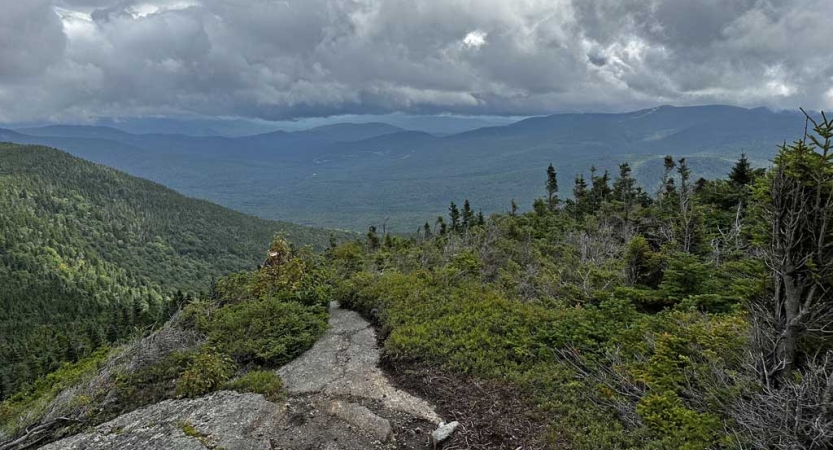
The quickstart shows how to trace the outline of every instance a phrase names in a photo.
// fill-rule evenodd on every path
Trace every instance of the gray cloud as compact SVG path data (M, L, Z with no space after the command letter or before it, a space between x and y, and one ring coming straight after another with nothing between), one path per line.
M833 1L817 0L525 0L159 0L0 0L0 122L39 120L82 120L105 116L182 115L234 116L270 119L387 112L529 115L572 110L623 110L660 104L727 103L748 106L833 108L833 58L825 20L833 13Z

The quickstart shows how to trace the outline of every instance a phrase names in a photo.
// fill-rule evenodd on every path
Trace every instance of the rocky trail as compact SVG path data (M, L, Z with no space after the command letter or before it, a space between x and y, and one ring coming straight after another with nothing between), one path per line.
M446 425L427 402L393 386L379 367L380 356L375 330L357 313L343 309L335 301L330 308L330 329L313 347L297 359L278 370L288 392L287 398L280 402L269 402L260 395L224 391L196 399L169 400L128 413L84 433L47 445L46 450L70 449L213 450L301 450L424 449L433 448L433 439L453 430L454 423Z

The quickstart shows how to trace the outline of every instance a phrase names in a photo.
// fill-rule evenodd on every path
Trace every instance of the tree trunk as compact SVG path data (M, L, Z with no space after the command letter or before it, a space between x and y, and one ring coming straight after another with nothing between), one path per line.
M804 289L803 282L787 272L783 277L782 304L782 308L780 324L783 329L780 340L778 342L776 355L777 359L776 363L779 368L777 372L779 378L784 379L795 368L798 339L801 328L800 311L801 307L802 295Z

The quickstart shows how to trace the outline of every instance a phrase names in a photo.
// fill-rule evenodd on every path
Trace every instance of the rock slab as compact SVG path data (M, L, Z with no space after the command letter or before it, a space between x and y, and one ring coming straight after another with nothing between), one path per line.
M163 401L157 404L128 413L96 427L93 431L79 434L45 446L43 450L102 450L106 449L145 450L204 450L208 448L219 448L245 450L260 450L269 447L269 433L273 425L282 420L284 413L280 406L266 400L260 395L223 391L197 399Z
M341 308L337 302L332 302L330 308L330 328L314 346L300 357L281 368L278 372L290 394L306 394L319 393L331 397L357 397L381 402L386 407L438 425L442 420L427 402L393 386L378 366L380 355L375 330L358 313Z
M387 442L392 436L392 430L390 422L386 419L380 417L367 408L363 406L343 401L333 401L330 405L329 412L334 416L351 424L366 432L375 439L381 442Z
M330 312L330 329L308 352L278 371L290 395L286 402L272 403L260 395L222 391L197 399L168 400L128 413L88 431L42 447L46 450L97 450L114 449L137 450L319 450L416 450L425 448L425 437L419 430L442 422L428 403L394 387L378 366L380 356L374 329L355 312L344 310L333 302Z

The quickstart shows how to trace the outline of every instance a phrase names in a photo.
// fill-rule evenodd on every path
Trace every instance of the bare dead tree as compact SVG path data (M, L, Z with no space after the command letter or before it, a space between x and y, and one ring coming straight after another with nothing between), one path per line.
M689 182L690 172L685 158L679 159L678 171L680 178L679 203L679 218L680 240L681 250L687 253L692 252L694 244L695 226L695 218L694 195L693 188Z
M728 411L743 434L743 441L748 442L750 448L819 450L833 447L833 386L833 352L829 352L822 357L807 362L800 377L786 379L777 384L764 385L760 390L734 403Z
M719 236L712 239L710 245L712 252L712 260L717 267L720 267L726 255L733 253L733 252L746 250L747 246L741 237L742 225L742 219L743 203L739 202L736 212L735 219L732 225L726 231L718 226L717 229Z

